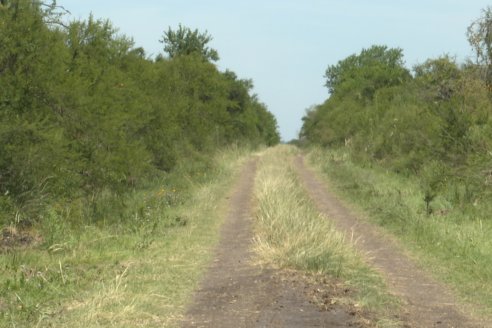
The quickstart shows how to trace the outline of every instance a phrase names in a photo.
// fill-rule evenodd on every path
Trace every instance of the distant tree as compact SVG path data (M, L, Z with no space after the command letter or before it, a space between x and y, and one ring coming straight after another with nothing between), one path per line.
M167 31L166 30L160 42L164 44L164 51L167 52L170 58L174 58L178 56L185 55L198 54L208 61L218 61L219 57L218 52L214 49L208 47L207 44L213 39L207 32L201 33L197 29L193 30L180 24L177 30L174 30L169 27Z
M331 94L338 94L342 95L349 93L354 95L358 98L364 100L371 100L378 89L401 84L410 78L408 70L404 68L403 55L402 50L398 48L389 48L386 46L372 46L371 48L362 50L360 54L355 54L350 56L334 65L329 66L325 72L326 82L326 86Z
M476 20L468 27L467 34L468 40L475 52L477 65L481 66L483 69L483 77L486 81L488 85L492 84L492 7L488 7L482 11L482 16Z
M458 86L457 86L461 73L459 68L454 59L453 59L448 56L443 56L436 59L430 59L423 63L414 67L416 82L420 85L422 90L425 94L427 100L431 101L440 100L449 100L455 92Z

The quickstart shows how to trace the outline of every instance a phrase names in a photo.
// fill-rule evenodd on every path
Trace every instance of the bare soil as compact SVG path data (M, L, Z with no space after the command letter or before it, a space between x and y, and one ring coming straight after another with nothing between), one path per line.
M302 157L296 157L295 166L307 191L316 204L319 210L332 220L340 231L344 232L348 238L356 241L355 246L365 255L367 262L383 274L391 291L403 300L405 312L402 316L408 327L492 327L491 323L482 322L472 318L467 312L465 306L460 304L449 288L434 279L405 254L397 242L386 235L377 227L363 220L359 219L330 191L328 186L317 178L313 172L305 167Z
M181 323L181 327L349 327L364 327L364 321L361 314L350 306L336 304L333 300L340 293L348 292L338 289L335 283L313 279L296 272L289 272L260 267L252 263L252 196L256 167L256 160L247 163L229 198L230 210L222 229L220 242L215 252L215 258L193 299Z
M32 231L26 230L20 230L14 227L6 227L1 230L0 235L0 254L11 251L33 247L39 245L42 241L41 237L36 233Z

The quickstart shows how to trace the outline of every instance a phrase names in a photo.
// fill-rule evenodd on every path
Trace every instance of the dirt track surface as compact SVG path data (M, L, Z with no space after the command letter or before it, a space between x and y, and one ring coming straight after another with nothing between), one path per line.
M410 259L404 254L395 242L384 236L378 228L368 223L358 219L328 190L326 185L320 182L311 170L305 168L302 156L295 159L295 165L304 185L310 196L315 202L319 210L329 217L335 224L337 228L345 233L347 237L356 240L356 246L367 258L368 262L383 274L392 292L403 300L405 312L403 317L410 327L454 327L458 328L473 327L491 327L490 323L479 323L466 316L449 289L436 281L423 271Z
M356 316L350 308L339 306L332 306L322 309L311 301L310 297L314 293L319 295L324 287L311 284L293 274L258 267L251 263L252 253L251 247L253 235L252 231L251 204L256 165L256 161L250 161L246 165L229 199L230 209L221 233L221 240L216 250L215 258L199 288L195 294L193 303L189 307L181 324L182 327L340 327L359 327ZM330 295L325 295L328 305Z

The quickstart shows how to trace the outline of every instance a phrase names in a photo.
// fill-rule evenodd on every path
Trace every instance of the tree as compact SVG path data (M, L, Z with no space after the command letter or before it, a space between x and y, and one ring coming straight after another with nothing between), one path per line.
M404 66L402 49L396 48L389 48L386 46L372 46L371 48L362 50L360 54L356 55L352 55L334 65L329 66L325 73L326 82L325 85L332 95L338 95L353 94L360 100L371 100L378 89L391 86L399 85L410 78L410 74Z
M218 52L214 49L208 47L207 44L213 39L207 32L201 33L197 29L193 30L180 24L176 31L172 30L170 26L166 32L165 32L160 42L164 44L164 51L166 51L171 59L178 56L195 54L201 56L204 60L211 61L218 61L219 57Z
M133 189L139 188L150 178L171 170L185 162L207 161L217 148L230 144L272 144L279 141L275 119L251 92L252 81L239 79L233 72L220 72L213 62L218 60L217 52L209 47L210 35L179 26L178 31L168 30L162 40L169 55L152 60L146 57L144 49L135 47L132 39L119 34L109 20L96 20L91 16L86 20L62 23L63 8L37 0L0 0L0 160L0 225L9 223L12 218L29 223L40 221L52 206L59 208L72 203L85 204L77 219L97 220L108 217L122 217L125 208L124 195ZM112 207L110 216L104 209Z
M36 1L8 1L6 7L0 7L0 45L0 102L0 224L3 223L2 217L3 207L7 201L10 213L17 212L19 221L34 219L51 194L61 194L67 191L73 180L71 168L67 163L71 156L67 154L68 141L64 138L59 115L59 102L56 98L56 86L65 73L64 64L66 57L63 35L60 31L48 27L46 22L53 20L49 12L41 9Z
M468 40L475 52L476 58L476 63L483 68L482 76L489 86L492 84L492 7L488 7L482 11L482 16L476 20L468 27L467 34Z
M429 59L422 64L414 66L415 77L416 81L420 86L425 98L430 101L445 101L450 99L456 91L461 72L454 59L453 59L448 56L443 56L436 59Z

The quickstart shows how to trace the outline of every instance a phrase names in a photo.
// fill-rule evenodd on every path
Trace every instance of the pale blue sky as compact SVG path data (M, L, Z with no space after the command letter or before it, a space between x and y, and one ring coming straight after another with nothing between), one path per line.
M250 0L244 1L222 0L143 0L137 1L115 0L57 0L58 4L71 11L73 19L87 18L91 11L96 18L108 18L124 34L133 38L137 46L142 46L148 54L156 54L162 51L162 45L158 41L168 26L177 27L179 23L203 31L207 30L214 38L211 44L218 51L221 58L218 65L221 70L231 69L241 77L254 79L255 91L277 118L283 140L287 141L296 137L302 124L301 119L309 106L323 102L328 96L323 76L327 66L374 44L403 48L406 63L409 68L430 58L445 54L456 56L460 62L472 54L465 35L467 26L481 14L481 10L492 3L484 0L323 0Z

